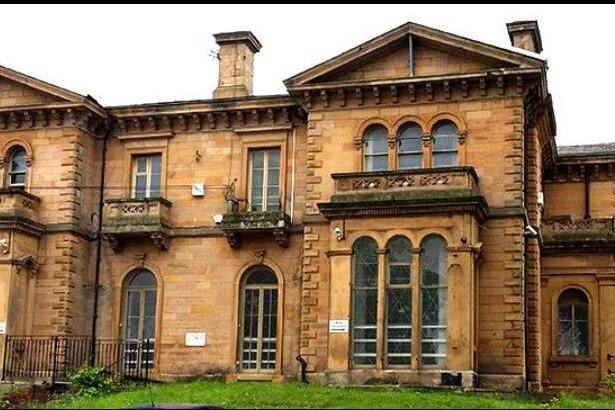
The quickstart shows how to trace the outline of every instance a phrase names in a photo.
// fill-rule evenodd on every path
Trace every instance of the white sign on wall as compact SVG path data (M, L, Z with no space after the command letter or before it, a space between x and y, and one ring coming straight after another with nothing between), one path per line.
M0 322L0 334L5 334L6 332L6 322Z
M186 332L185 335L185 346L192 347L198 347L205 346L206 344L206 333L204 332Z
M329 320L329 332L332 333L348 333L349 331L349 320L347 319L339 319L335 320Z

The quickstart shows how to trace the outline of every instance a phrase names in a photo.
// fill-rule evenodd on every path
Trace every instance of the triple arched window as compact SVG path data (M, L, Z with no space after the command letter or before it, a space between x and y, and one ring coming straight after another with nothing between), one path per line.
M396 169L403 170L427 167L445 167L458 165L458 147L459 141L457 128L453 122L448 120L443 120L435 124L428 139L429 144L425 144L422 130L416 123L408 123L401 126L398 131L397 135L393 137L389 136L386 127L380 124L375 124L367 128L362 136L363 146L363 170L368 172L392 170Z
M446 364L447 332L447 289L446 242L438 235L429 235L422 241L420 249L414 249L409 239L398 234L389 240L383 252L379 251L375 239L366 236L358 238L353 244L352 255L351 328L351 357L353 366L372 367L381 362L387 367L427 367L444 368ZM413 274L413 256L418 253L418 270Z

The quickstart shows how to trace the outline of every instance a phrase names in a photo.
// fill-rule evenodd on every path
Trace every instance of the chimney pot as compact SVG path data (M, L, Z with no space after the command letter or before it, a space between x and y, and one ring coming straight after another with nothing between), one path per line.
M524 49L536 53L542 53L542 45L540 33L537 21L533 20L531 21L518 21L507 23L507 28L512 47Z
M220 48L218 53L219 63L219 75L218 86L213 93L213 98L232 98L253 95L254 54L260 50L261 44L251 31L238 31L236 32L227 32L214 34L215 39Z

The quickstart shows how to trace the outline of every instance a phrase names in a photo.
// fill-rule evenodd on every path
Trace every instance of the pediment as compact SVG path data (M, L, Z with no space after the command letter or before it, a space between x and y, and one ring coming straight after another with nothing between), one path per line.
M38 106L61 103L81 103L87 98L75 93L7 68L0 66L0 108Z
M543 60L512 51L500 48L413 23L407 23L401 26L341 54L286 80L285 84L290 89L323 83L374 81L401 78L464 74L504 68L529 68L542 66Z

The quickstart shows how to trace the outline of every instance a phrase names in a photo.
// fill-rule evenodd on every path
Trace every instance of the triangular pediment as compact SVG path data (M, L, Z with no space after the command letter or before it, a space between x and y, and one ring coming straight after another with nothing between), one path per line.
M541 59L504 49L413 23L407 23L286 80L285 83L289 89L322 83L388 80L398 78L421 77L474 73L489 70L505 68L525 68L540 67L543 63Z
M7 68L0 66L0 108L38 106L60 103L81 103L87 98L78 94Z

